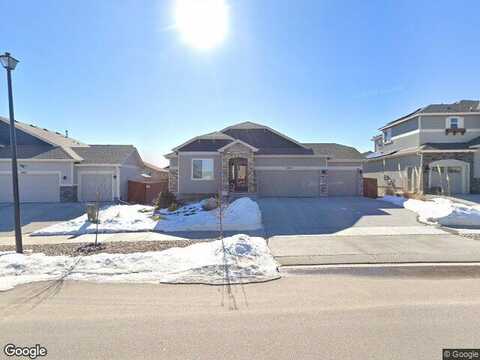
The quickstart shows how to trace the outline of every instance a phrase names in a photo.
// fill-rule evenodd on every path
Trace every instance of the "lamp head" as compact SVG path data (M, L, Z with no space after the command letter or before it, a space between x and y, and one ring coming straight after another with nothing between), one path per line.
M5 69L10 70L14 70L19 61L11 56L10 53L6 52L5 54L1 55L0 56L0 62Z

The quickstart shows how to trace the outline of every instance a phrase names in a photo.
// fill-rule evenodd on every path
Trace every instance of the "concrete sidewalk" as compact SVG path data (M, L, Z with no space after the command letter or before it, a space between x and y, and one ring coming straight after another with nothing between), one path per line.
M375 263L444 262L475 262L480 261L480 241L454 235L444 232L443 234L399 235L350 235L346 236L338 235L282 236L276 236L269 239L269 246L277 261L282 265L352 264Z

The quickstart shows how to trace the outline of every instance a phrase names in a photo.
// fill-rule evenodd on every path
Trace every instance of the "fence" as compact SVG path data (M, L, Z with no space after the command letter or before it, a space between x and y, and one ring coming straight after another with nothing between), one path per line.
M151 205L161 192L168 192L168 180L162 180L157 182L128 181L128 202L132 203L146 204Z
M364 178L363 181L363 193L364 197L375 198L379 197L378 196L378 190L377 179L373 178Z

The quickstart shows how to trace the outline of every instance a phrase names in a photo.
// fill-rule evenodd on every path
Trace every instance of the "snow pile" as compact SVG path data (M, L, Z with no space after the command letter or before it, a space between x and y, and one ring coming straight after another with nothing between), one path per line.
M403 197L398 196L386 195L378 199L385 201L386 201L398 206L403 207L404 203L407 199Z
M54 256L47 256L43 254L34 254L28 255L12 253L0 252L0 290L8 290L18 285L32 282L52 280L79 280L115 283L196 283L217 284L257 282L275 279L280 277L277 269L278 265L270 253L264 238L236 235L231 237L216 241L199 243L183 248L172 248L164 251L124 254L100 254L82 257Z
M157 222L152 218L153 214L154 208L150 206L136 205L109 205L102 207L99 211L99 220L98 229L99 233L134 232L149 231L153 230ZM32 233L32 235L44 236L53 235L78 235L96 232L97 225L88 221L86 214L69 221L53 225L44 229L38 230Z
M417 213L419 221L429 224L438 224L446 226L463 227L480 227L480 206L473 207L454 202L448 199L439 198L435 198L430 201L426 201L411 199L406 199L402 197L386 196L381 199L406 208Z
M155 228L156 231L164 231L168 232L183 231L219 231L220 216L219 218L220 209L216 209L209 211L193 211L197 208L201 208L200 203L189 205L190 211L185 212L183 208L179 209L174 213L161 212L164 218L160 220ZM243 197L233 202L223 209L223 229L227 231L238 231L257 230L262 228L261 216L261 212L257 203L249 198Z

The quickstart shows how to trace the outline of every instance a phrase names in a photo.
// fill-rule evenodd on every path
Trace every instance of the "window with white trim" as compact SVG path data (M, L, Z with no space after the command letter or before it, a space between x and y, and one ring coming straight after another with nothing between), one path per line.
M214 178L214 164L213 159L192 159L192 179L195 180L213 180Z
M463 118L459 117L448 117L446 120L446 128L449 129L462 129L463 127Z
M392 130L393 129L389 128L383 131L383 143L388 143L392 141Z

